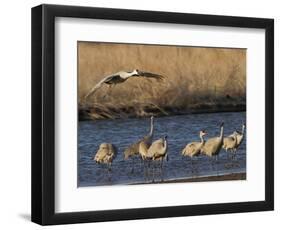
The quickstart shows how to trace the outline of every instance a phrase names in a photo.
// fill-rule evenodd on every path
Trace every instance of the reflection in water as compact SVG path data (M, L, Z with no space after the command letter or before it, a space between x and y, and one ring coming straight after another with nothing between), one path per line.
M168 135L168 142L169 146L168 151L169 161L164 161L163 168L163 173L161 174L159 162L144 162L139 158L124 160L124 149L129 145L137 141L149 132L150 119L137 119L86 121L79 122L78 177L78 186L92 186L103 185L124 184L145 183L154 181L169 180L184 178L191 178L210 175L221 175L239 172L246 172L246 137L237 152L235 159L231 159L230 154L221 149L220 153L218 163L214 162L208 156L200 155L192 160L187 157L182 157L181 152L187 143L194 141L200 141L199 136L199 131L203 129L207 131L208 135L205 139L215 136L219 136L220 129L219 124L224 120L225 135L229 135L235 130L241 131L242 123L246 122L246 112L235 113L221 113L199 114L163 117L155 118L154 127L154 140ZM117 146L118 152L116 157L113 162L111 171L107 171L107 165L97 164L91 159L98 149L101 142L108 142Z

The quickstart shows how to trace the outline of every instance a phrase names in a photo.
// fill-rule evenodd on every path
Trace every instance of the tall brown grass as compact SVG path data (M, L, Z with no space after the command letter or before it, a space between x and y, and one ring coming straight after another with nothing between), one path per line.
M140 79L135 78L129 79L124 83L116 85L113 89L109 91L106 85L101 88L92 96L86 102L87 110L83 111L84 116L86 112L90 117L95 119L102 118L110 118L126 116L144 116L152 114L166 114L177 113L200 110L205 107L207 109L218 105L222 107L226 106L236 108L235 105L245 105L246 101L246 49L208 48L176 46L144 45L85 42L78 42L78 71L79 97L80 101L92 87L105 76L123 70L129 70L138 69L156 73L166 76L165 80L161 83L154 80ZM85 109L85 104L80 104L80 110Z

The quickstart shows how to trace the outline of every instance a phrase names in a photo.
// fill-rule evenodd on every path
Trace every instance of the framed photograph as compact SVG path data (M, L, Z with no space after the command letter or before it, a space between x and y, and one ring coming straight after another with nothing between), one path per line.
M51 5L40 5L32 9L32 221L42 225L169 217L273 210L274 206L274 24L273 19L162 12L101 8Z

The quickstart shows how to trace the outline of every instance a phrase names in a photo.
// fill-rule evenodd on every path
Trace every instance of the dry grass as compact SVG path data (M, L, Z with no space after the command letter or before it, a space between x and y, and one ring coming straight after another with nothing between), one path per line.
M144 116L152 114L160 114L183 113L205 109L208 110L212 108L224 108L224 106L234 109L246 103L246 49L240 49L206 48L190 47L146 45L121 44L86 42L78 42L78 64L79 98L81 99L90 89L94 85L105 76L123 70L129 70L138 69L157 73L166 76L166 80L161 83L151 80L133 78L128 80L124 83L116 86L109 92L106 85L97 91L97 93L90 97L87 102L87 106L80 104L80 116L89 115L92 119L134 116Z

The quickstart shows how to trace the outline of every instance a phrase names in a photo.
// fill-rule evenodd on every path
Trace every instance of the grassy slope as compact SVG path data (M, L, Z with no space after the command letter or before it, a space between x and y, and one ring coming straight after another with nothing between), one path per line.
M95 119L134 116L145 116L153 114L161 115L174 114L193 112L201 112L245 109L246 97L246 49L240 49L205 48L170 46L136 45L120 44L78 42L78 74L80 106L80 118L90 118ZM107 86L103 86L98 92L89 98L86 103L81 103L83 97L90 89L94 85L105 76L123 70L132 70L136 68L142 70L158 73L166 76L166 80L162 83L152 80L138 79L134 78L116 86L111 91L107 91Z

